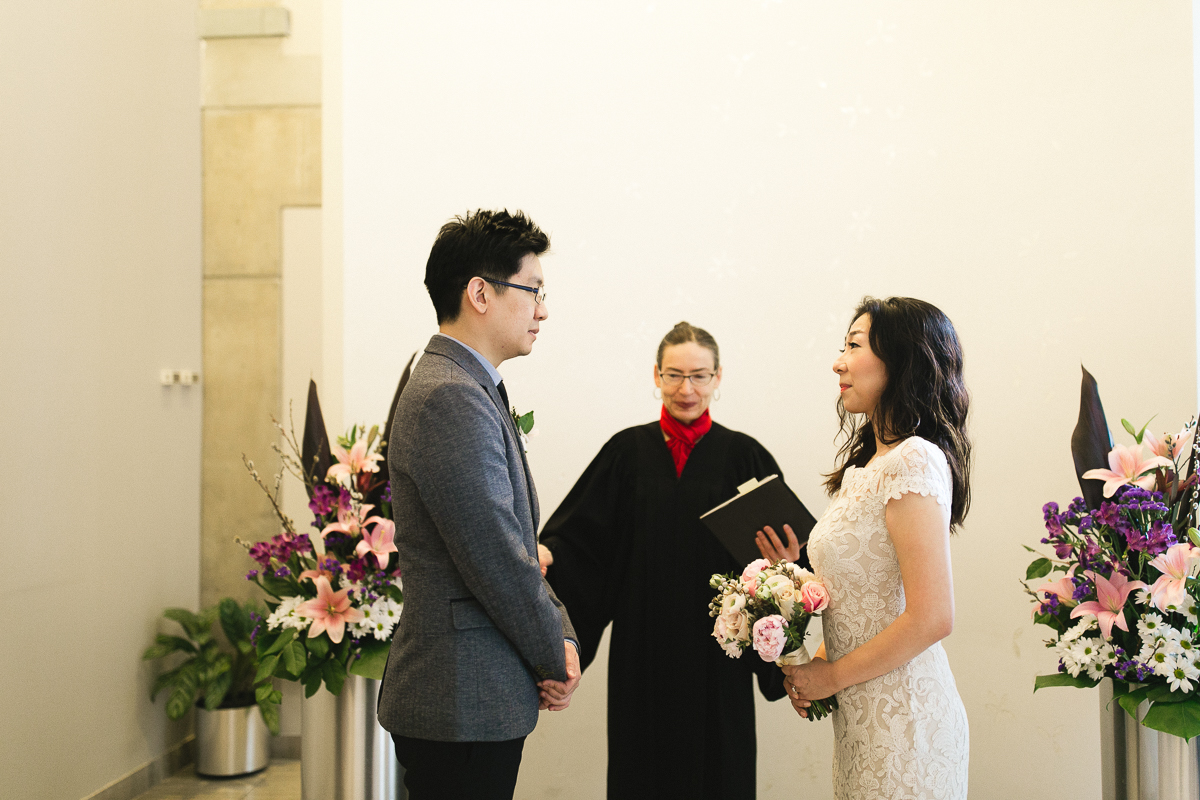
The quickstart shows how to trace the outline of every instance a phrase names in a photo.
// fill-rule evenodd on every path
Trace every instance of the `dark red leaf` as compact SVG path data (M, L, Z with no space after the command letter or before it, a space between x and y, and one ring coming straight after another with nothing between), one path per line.
M1080 408L1077 425L1072 435L1071 446L1074 463L1084 499L1089 509L1097 509L1103 500L1103 481L1096 479L1085 479L1081 476L1090 469L1108 468L1108 455L1112 448L1112 441L1094 377L1083 367Z

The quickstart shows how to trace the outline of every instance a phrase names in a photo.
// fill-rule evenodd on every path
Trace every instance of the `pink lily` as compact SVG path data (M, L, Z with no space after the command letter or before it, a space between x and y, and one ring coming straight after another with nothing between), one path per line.
M1090 601L1080 604L1074 608L1070 616L1074 618L1091 615L1096 617L1104 638L1111 638L1111 631L1114 624L1121 629L1128 632L1128 628L1123 609L1129 594L1139 588L1145 588L1146 584L1141 581L1130 581L1115 568L1109 580L1090 570L1084 573L1094 581L1099 601Z
M378 520L373 530L364 530L362 540L357 544L355 552L358 556L364 557L369 553L376 555L380 569L385 569L388 562L389 554L397 551L394 541L395 525L393 521L377 517L372 517L373 520Z
M1056 581L1049 582L1035 590L1045 603L1050 594L1057 596L1062 604L1068 606L1074 606L1078 603L1074 598L1075 585L1072 580L1076 567L1072 566L1064 577Z
M361 622L365 617L362 611L351 607L351 602L348 597L349 588L334 592L328 579L322 575L315 579L318 596L298 606L296 611L299 615L313 620L309 628L308 638L314 638L323 633L328 633L330 640L335 644L340 643L344 635L346 623Z
M314 580L319 577L324 577L328 580L332 580L334 573L326 567L327 562L335 560L331 555L328 559L323 554L317 558L317 568L305 570L300 573L299 579L310 579Z
M1165 457L1155 455L1145 458L1141 445L1136 444L1131 447L1117 444L1108 456L1110 469L1093 469L1083 473L1082 477L1088 479L1105 480L1103 494L1106 498L1111 497L1119 486L1127 484L1134 484L1146 489L1152 489L1156 480L1152 472L1159 467L1174 468L1173 462Z
M1144 437L1145 441L1154 455L1174 460L1183 451L1186 438L1190 430L1187 426L1175 435L1168 434L1158 437L1147 431Z
M1153 604L1162 611L1167 611L1169 606L1174 606L1175 610L1184 611L1187 595L1187 581L1200 557L1200 550L1187 543L1172 545L1163 553L1148 563L1162 574L1150 588Z
M373 504L364 504L356 510L338 508L338 521L330 524L321 530L320 535L322 539L330 532L337 531L352 536L360 535L365 527L375 522L384 521L382 517L374 516L366 517L367 512L374 507Z
M327 470L326 480L337 480L344 484L348 484L352 476L362 472L378 472L379 468L376 462L382 460L380 453L367 454L367 444L366 439L360 437L351 448L349 452L336 444L331 447L332 454L337 458L339 463L333 465Z

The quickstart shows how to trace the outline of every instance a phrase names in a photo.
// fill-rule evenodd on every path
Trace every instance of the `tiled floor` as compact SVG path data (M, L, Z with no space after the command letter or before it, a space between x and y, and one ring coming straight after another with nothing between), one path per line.
M275 759L268 768L257 774L238 778L214 779L199 777L190 766L161 782L134 800L301 800L301 782L300 760Z

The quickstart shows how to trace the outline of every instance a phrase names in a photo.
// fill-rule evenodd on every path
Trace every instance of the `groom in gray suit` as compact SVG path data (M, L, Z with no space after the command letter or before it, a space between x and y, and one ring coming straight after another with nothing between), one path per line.
M549 248L549 238L522 213L479 211L452 220L441 228L427 261L425 282L440 324L401 395L392 425L388 457L399 560L406 602L391 645L377 713L383 726L392 733L410 799L455 798L512 800L525 737L536 725L539 710L565 710L581 675L574 632L566 611L540 573L536 542L539 514L537 495L498 366L509 358L529 354L547 312L540 255Z

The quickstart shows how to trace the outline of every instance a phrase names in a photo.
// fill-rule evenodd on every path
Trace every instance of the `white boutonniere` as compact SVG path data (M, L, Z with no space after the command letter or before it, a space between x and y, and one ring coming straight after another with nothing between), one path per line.
M528 454L528 437L534 426L534 412L530 411L523 415L518 412L514 406L511 410L512 418L521 441L524 453Z

